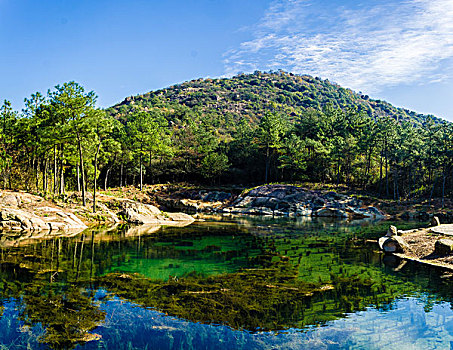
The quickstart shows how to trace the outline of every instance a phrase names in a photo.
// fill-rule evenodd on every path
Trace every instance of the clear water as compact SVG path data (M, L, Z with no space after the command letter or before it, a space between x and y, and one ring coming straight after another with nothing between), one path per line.
M444 271L386 257L377 251L377 246L368 241L378 237L390 226L389 222L273 219L208 217L206 222L200 222L184 228L165 228L146 234L135 235L126 228L110 231L101 228L83 233L75 237L40 240L20 240L16 237L0 236L0 349L80 348L93 349L424 349L449 349L453 342L452 277ZM310 282L315 291L321 286L330 286L325 291L309 293L298 300L293 286ZM205 290L211 282L224 287L220 293ZM123 283L117 285L106 283L108 276L117 276ZM424 224L399 222L398 227L418 227ZM176 288L174 292L162 295L160 286ZM266 303L266 310L259 309L260 302ZM287 283L285 273L294 277ZM176 289L182 283L185 289L181 292ZM253 290L265 286L263 293ZM228 302L235 306L236 310L230 310ZM265 272L250 278L257 271ZM237 299L227 299L233 293ZM279 270L271 270L275 263ZM277 271L278 275L266 278Z

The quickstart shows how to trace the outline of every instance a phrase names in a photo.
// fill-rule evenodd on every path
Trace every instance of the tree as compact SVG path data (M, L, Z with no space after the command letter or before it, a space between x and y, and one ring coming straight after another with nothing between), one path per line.
M11 189L11 170L13 162L14 128L15 124L17 120L17 114L12 108L10 101L5 100L3 104L0 108L0 171L3 176L4 184L4 188L7 188L8 184Z
M212 152L214 153L210 153L204 157L201 164L202 170L202 174L207 178L211 180L218 177L228 169L230 165L228 161L228 157L222 153Z
M118 142L111 139L111 134L113 129L114 123L111 117L107 117L104 111L98 111L92 114L90 122L93 134L95 140L96 148L94 157L93 196L93 212L96 213L96 198L97 182L98 158L101 147L106 148L110 148L114 149L118 148Z
M273 155L274 151L282 147L282 140L287 130L287 125L286 120L284 120L282 116L276 113L271 113L269 112L264 115L260 122L259 127L257 133L258 142L265 150L265 183L269 182L268 181L271 156Z
M95 108L95 104L97 97L93 91L85 92L84 88L72 80L71 82L56 86L54 91L49 91L49 100L51 107L51 112L57 121L57 125L66 131L71 138L75 139L77 145L82 183L81 185L83 205L86 206L86 183L85 176L84 153L83 145L84 141L89 141L93 126L92 121L99 113Z
M162 141L166 139L164 135L163 125L165 121L159 113L135 112L130 118L126 126L128 135L131 139L131 145L134 152L138 154L139 164L140 188L141 192L143 188L143 165L146 158L148 156L154 151L159 150L169 144Z

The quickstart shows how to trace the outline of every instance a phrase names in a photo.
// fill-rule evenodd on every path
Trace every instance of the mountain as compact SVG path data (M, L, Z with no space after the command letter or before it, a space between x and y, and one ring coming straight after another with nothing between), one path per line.
M291 116L299 116L309 109L321 109L329 104L341 109L356 108L374 118L388 116L400 121L406 121L416 125L421 125L430 117L439 123L440 118L421 114L402 108L396 107L385 101L372 99L367 95L360 94L329 81L307 75L298 75L281 71L275 72L257 72L250 74L241 74L231 78L205 79L197 79L140 95L128 97L120 103L107 109L110 113L118 117L124 117L132 111L143 110L148 111L154 108L163 111L169 120L180 118L181 113L185 113L189 110L203 114L208 114L213 126L219 128L226 128L233 127L237 121L245 117L252 123L256 123L267 110L279 110Z

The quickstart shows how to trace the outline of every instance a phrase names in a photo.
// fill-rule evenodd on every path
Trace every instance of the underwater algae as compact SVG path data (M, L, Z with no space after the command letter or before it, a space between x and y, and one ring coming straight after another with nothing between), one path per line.
M25 246L2 249L0 268L1 299L14 298L19 306L19 317L24 327L42 325L43 331L39 338L40 342L52 348L72 348L98 338L96 327L106 324L103 303L117 296L137 307L150 308L169 316L192 322L225 325L237 330L252 332L271 331L277 333L292 329L302 331L311 325L323 325L357 311L363 311L370 307L380 310L391 309L396 299L424 289L383 265L380 256L359 237L367 237L366 230L358 229L350 231L315 227L300 234L289 226L280 230L274 225L244 227L230 224L225 226L206 223L191 228L165 229L146 237L126 237L121 232L108 234L108 240L98 239L97 233L87 233L71 238L40 241ZM107 295L99 300L94 295L101 290Z

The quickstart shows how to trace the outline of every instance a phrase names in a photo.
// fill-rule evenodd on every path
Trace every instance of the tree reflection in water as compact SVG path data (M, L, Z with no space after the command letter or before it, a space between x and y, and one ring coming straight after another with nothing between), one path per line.
M415 274L404 276L383 264L381 256L357 237L369 237L370 232L380 232L384 230L372 226L345 229L324 224L320 226L309 223L295 227L291 225L252 223L243 226L229 222L221 224L207 223L180 228L154 230L148 235L137 230L138 236L131 235L127 228L114 230L98 228L73 237L32 240L2 240L0 271L1 297L3 301L14 298L19 306L19 317L25 328L40 324L46 329L40 340L53 348L68 348L97 338L96 327L106 321L102 305L93 295L100 288L143 307L150 307L186 320L227 325L233 328L252 331L302 329L308 325L321 324L371 306L380 309L390 309L395 298L423 290L430 284L422 279L414 280ZM450 296L445 288L441 288L442 293L435 295L440 300L448 300Z

